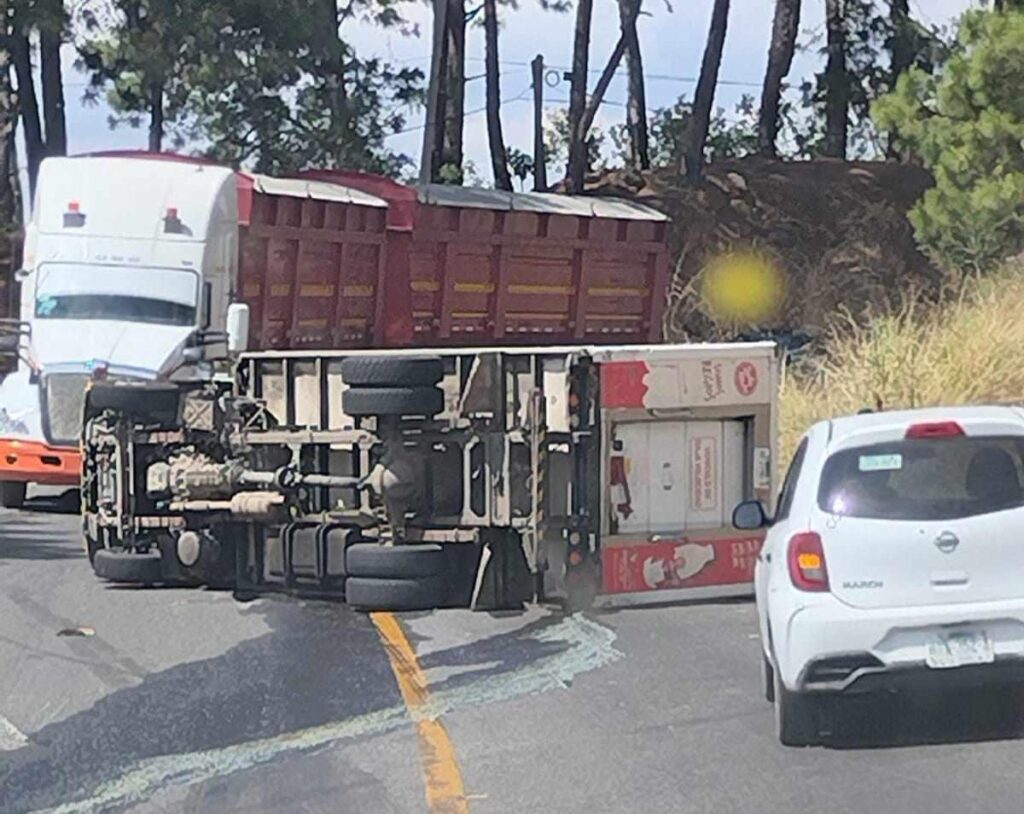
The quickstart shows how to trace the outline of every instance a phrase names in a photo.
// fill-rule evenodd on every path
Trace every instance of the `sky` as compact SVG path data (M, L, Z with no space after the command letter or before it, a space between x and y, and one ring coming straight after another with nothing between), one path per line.
M567 105L569 84L560 77L571 61L574 14L544 11L537 0L518 0L518 8L501 7L502 28L500 37L502 120L506 143L532 155L532 95L529 62L539 53L551 68L546 74L545 98L548 111ZM638 24L645 70L648 108L669 106L682 94L692 95L699 69L713 0L648 0ZM758 97L766 63L774 0L733 0L715 105L730 111L745 93ZM87 107L81 101L86 79L73 69L74 53L69 47L65 57L68 137L70 153L117 148L146 148L146 129L108 128L109 111L102 105ZM431 13L428 2L409 2L402 13L421 33L416 37L356 24L342 31L360 54L381 56L426 70L429 66ZM491 179L485 120L483 66L484 47L482 26L471 25L467 34L467 78L464 153L487 184ZM590 62L592 87L619 35L619 19L615 0L594 0ZM910 0L912 14L924 23L946 24L981 0ZM620 70L610 87L595 123L604 128L624 120L625 78ZM418 159L421 147L422 111L411 114L408 132L388 138L394 149ZM803 0L801 22L802 42L823 29L824 0ZM817 52L820 45L797 55L789 78L791 85L819 70L823 59Z

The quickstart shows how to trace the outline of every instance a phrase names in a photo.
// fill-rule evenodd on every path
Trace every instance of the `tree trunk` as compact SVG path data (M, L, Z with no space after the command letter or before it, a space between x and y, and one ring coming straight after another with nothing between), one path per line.
M62 156L67 154L67 145L65 115L65 104L60 52L62 38L60 31L50 30L40 30L40 72L46 145L45 152L47 156Z
M729 0L714 0L710 26L694 100L689 137L685 157L685 174L691 183L697 183L703 174L704 152L727 29L729 6Z
M849 90L846 66L846 36L843 0L826 0L827 54L827 62L825 71L826 109L826 131L823 151L825 156L842 159L846 158L849 99Z
M498 40L498 26L496 0L484 0L485 56L487 130L495 185L499 189L512 191L512 182L509 173L500 115L500 103Z
M465 0L448 0L446 44L445 99L444 124L442 143L441 167L447 167L446 180L462 183L465 82L465 44L466 22Z
M891 65L892 87L894 88L900 76L912 66L915 57L911 35L911 23L909 7L909 0L890 0L890 19L892 34L890 59ZM898 161L906 157L899 143L899 133L894 130L889 133L886 148L886 156L889 160Z
M14 158L15 138L18 116L18 101L12 85L10 72L11 56L8 51L0 51L0 234L9 234L16 230L20 220L18 208L17 183L17 172Z
M641 0L619 0L620 24L624 43L628 74L627 97L627 129L630 145L630 163L635 170L646 170L650 167L645 86L641 51L637 33L636 22L640 10Z
M621 35L606 64L585 109L580 128L584 144L586 144L589 132L608 87L621 62L626 49L624 37Z
M776 143L779 127L779 109L783 83L790 70L795 51L800 15L800 0L776 0L770 47L761 100L758 131L759 153L767 157L775 157L777 153Z
M30 199L34 199L34 193L39 166L44 156L45 145L40 120L39 107L34 84L31 60L31 46L27 36L16 35L11 38L11 55L14 65L18 88L17 92L23 128Z
M164 97L162 85L154 85L150 90L150 122L148 140L148 149L152 152L162 152L164 129Z
M569 135L567 177L568 191L572 194L578 194L582 191L588 160L586 133L581 128L586 106L589 46L593 0L578 0L575 28L568 121Z
M426 104L423 147L421 154L421 159L419 179L421 184L436 182L441 164L441 151L443 138L445 111L445 100L444 87L446 75L447 18L448 0L432 0L433 12L431 62Z
M331 160L335 166L341 167L359 162L364 158L361 144L351 134L350 108L345 85L345 47L340 37L341 21L336 0L320 0L318 7L318 17L321 22L323 38L315 43L321 52L319 56L330 121L329 127L332 141Z
M1002 12L1004 9L1004 0L994 0L993 7L994 11L998 12Z

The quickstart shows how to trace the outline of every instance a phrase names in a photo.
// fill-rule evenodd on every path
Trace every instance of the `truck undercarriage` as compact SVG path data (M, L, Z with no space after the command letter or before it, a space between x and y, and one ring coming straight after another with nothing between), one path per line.
M84 425L82 496L85 540L97 575L111 580L140 583L204 584L232 588L240 595L280 590L342 600L361 608L508 607L534 599L566 599L573 605L587 605L597 592L600 512L600 415L597 368L586 351L552 348L542 352L450 352L434 356L342 354L259 354L243 359L234 383L96 383L87 394Z

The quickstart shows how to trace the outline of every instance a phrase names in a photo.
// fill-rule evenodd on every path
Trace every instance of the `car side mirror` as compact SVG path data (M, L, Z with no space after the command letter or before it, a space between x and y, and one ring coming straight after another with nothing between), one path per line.
M740 503L734 510L732 520L734 527L741 530L756 530L764 528L770 524L770 519L761 501L757 500L751 500Z
M239 353L245 351L248 346L250 319L250 313L249 306L244 303L231 303L228 308L226 322L227 346L229 353Z

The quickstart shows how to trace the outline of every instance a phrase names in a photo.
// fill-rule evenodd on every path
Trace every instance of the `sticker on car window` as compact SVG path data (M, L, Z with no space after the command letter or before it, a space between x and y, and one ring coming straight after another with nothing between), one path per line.
M877 454L875 455L863 455L859 456L859 470L863 472L888 471L901 470L903 461L901 454Z

